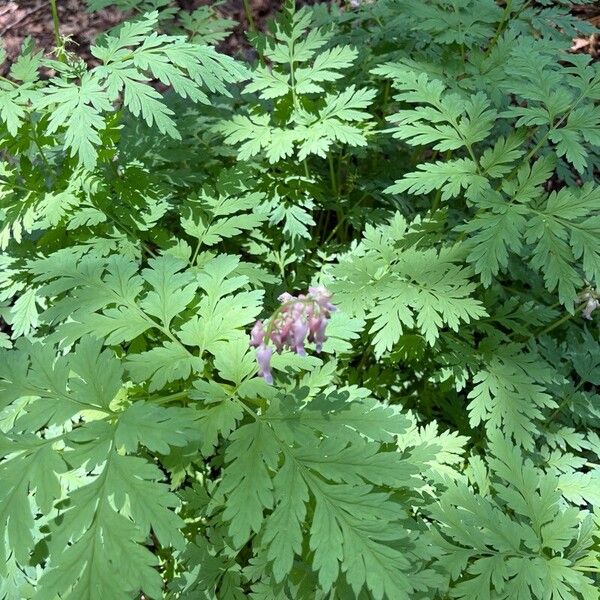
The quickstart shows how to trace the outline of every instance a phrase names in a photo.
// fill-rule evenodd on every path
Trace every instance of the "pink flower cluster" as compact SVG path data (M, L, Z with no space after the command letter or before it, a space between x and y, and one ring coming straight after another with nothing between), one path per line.
M252 329L249 344L257 349L256 354L260 374L269 383L273 382L270 363L273 352L273 348L269 345L271 341L278 354L287 347L296 353L302 356L306 355L304 345L307 340L316 344L316 351L320 352L326 339L325 332L331 314L336 308L331 302L331 294L324 286L309 287L308 294L300 294L296 297L288 293L283 294L278 298L282 304L275 312L266 325L260 320L256 322Z

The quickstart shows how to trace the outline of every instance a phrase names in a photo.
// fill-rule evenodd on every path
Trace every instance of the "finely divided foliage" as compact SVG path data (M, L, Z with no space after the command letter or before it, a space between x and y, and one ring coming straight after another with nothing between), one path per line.
M263 33L247 32L252 51L232 57L215 48L236 24L221 17L219 4L187 13L168 0L86 0L91 12L114 4L130 17L94 42L88 65L57 31L57 48L44 52L28 39L0 82L0 600L278 599L397 600L598 600L600 596L600 395L599 291L600 281L600 68L588 55L569 53L571 37L595 32L560 0L439 0L324 3L302 8L287 0Z

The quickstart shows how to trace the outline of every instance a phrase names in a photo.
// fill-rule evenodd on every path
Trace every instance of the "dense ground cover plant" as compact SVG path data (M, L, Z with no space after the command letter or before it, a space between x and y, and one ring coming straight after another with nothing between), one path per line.
M250 31L254 63L223 55L214 48L232 25L207 8L191 13L176 11L168 0L87 1L92 11L113 3L132 11L129 20L97 41L88 66L58 33L54 55L46 57L29 41L0 85L1 158L0 167L0 346L0 599L254 598L258 599L595 599L599 597L600 485L598 291L600 280L600 69L588 56L568 54L570 36L589 27L570 16L567 2L518 0L384 0L298 9L288 1L265 35Z

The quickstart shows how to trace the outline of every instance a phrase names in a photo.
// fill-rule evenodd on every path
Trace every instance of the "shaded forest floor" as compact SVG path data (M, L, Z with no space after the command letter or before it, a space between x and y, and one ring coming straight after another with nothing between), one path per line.
M49 49L54 45L52 17L48 0L11 0L4 2L0 1L0 38L7 54L9 64L18 54L23 40L28 36L33 37L39 47ZM117 9L109 8L93 13L87 12L85 0L57 0L61 35L70 37L76 48L76 53L85 58L89 57L89 46L98 35L121 22L126 15ZM248 47L244 32L248 30L242 0L226 0L218 3L217 10L221 15L239 23L238 27L223 45L223 50L231 54L235 54ZM265 22L283 3L279 0L250 0L255 22L260 29ZM178 0L177 5L186 10L193 10L201 6L217 4L212 0Z

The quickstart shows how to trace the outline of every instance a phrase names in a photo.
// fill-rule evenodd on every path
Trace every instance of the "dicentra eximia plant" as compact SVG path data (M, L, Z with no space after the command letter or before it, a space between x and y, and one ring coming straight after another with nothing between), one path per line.
M599 600L600 552L600 309L600 61L570 51L573 39L596 31L562 0L398 0L323 2L307 8L284 1L263 32L247 13L250 60L215 49L237 23L222 17L229 4L213 3L188 13L169 0L87 0L88 9L123 8L124 23L94 40L88 65L62 34L60 3L50 0L46 17L55 23L56 48L44 50L28 39L0 79L0 600Z

